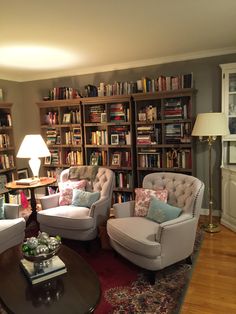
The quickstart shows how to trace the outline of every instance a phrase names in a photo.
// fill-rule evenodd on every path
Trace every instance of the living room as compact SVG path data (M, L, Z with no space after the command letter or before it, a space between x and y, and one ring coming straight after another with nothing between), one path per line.
M1 20L3 33L1 47L23 44L35 44L62 48L69 51L75 50L76 57L82 59L66 67L44 68L39 59L33 60L33 68L29 69L30 63L29 56L24 65L23 60L17 60L18 65L5 65L0 61L0 88L3 93L3 101L12 103L12 119L14 127L14 140L17 153L25 134L41 134L39 106L37 104L49 95L49 91L56 87L68 86L77 89L81 95L85 95L85 86L89 84L97 87L102 82L109 85L115 82L138 81L145 77L153 79L162 76L174 76L193 73L193 86L196 92L192 110L194 120L199 113L222 112L222 70L220 65L236 63L236 45L234 36L235 6L234 2L229 0L223 3L215 3L213 7L203 1L196 3L185 1L175 4L149 0L149 6L140 1L119 3L105 1L89 4L84 1L58 1L45 6L27 1L20 5L16 0L4 5ZM201 269L199 277L193 277L193 287L188 292L183 309L183 313L202 313L205 305L205 313L236 312L235 303L223 304L220 312L218 306L214 307L210 299L211 293L205 282L207 296L202 295L199 291L204 274ZM208 168L209 158L207 144L200 141L194 136L193 174L205 184L205 189L200 220L208 219L208 187L209 177ZM221 137L218 137L213 146L212 157L213 216L219 223L222 212L222 187L221 172L222 154ZM200 255L213 250L213 261L217 243L230 247L235 239L235 233L221 225L221 232L214 234L205 233ZM235 290L235 266L229 269L235 259L235 246L232 250L218 257L220 263L222 259L222 268L227 268L232 278L228 284L222 279L227 292ZM17 169L28 168L27 159L16 158ZM195 270L204 268L210 257L203 261L198 259ZM208 286L218 286L217 270ZM210 305L194 299L193 293L200 294L199 299L207 298ZM226 294L218 296L212 287L213 300L227 298ZM14 52L13 59L21 56L20 52ZM0 60L5 60L0 51ZM93 26L89 33L88 24ZM226 244L223 239L230 239ZM86 46L93 44L86 50Z

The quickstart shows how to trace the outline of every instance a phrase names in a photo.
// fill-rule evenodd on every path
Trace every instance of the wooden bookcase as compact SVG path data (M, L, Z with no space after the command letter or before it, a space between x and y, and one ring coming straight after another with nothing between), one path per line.
M134 120L133 122L134 113L130 95L125 96L116 96L94 97L82 98L83 114L85 159L85 163L89 165L101 165L110 168L115 172L116 182L113 201L116 202L121 202L129 200L133 198L133 193L136 179L135 175L136 164L134 138Z
M195 89L188 88L170 91L141 93L126 95L95 97L89 97L77 99L44 101L37 103L39 108L42 134L52 154L50 158L44 160L45 175L56 177L59 170L74 165L100 165L112 169L115 173L116 181L113 202L123 202L133 198L135 187L141 186L143 178L148 173L159 171L172 171L190 174L194 174L193 145L191 134L193 123L193 107L196 91ZM80 156L78 159L78 151Z
M39 102L37 103L40 113L40 118L41 132L48 146L51 153L51 158L45 158L44 167L45 171L44 175L54 177L56 178L61 169L69 167L73 165L84 165L83 135L81 107L80 100L76 99L72 99L68 100L56 100Z
M5 183L15 180L17 175L16 168L16 155L15 150L13 130L12 113L12 103L0 101L0 195L9 192L5 187Z
M137 172L138 186L141 186L143 178L148 173L159 171L173 171L190 174L194 173L193 162L193 145L191 137L193 112L192 106L196 92L194 89L184 89L180 90L168 91L153 93L141 93L132 95L135 108L136 149L137 163Z

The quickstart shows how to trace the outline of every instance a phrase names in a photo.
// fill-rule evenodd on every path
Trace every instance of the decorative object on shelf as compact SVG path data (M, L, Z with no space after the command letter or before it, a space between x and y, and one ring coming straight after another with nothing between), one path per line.
M229 134L229 128L228 130L226 115L223 113L215 112L213 113L204 113L198 114L192 133L192 136L198 136L201 142L207 142L208 146L209 156L209 220L208 224L204 225L203 227L205 231L211 233L215 233L221 231L218 225L213 223L212 210L213 212L212 188L212 146L218 136L223 136Z
M29 163L29 165L32 171L34 177L38 178L39 176L39 171L41 163L40 159L38 158L50 156L50 152L47 147L41 135L37 134L32 134L30 135L26 135L23 140L20 147L18 152L17 155L18 158L30 158Z

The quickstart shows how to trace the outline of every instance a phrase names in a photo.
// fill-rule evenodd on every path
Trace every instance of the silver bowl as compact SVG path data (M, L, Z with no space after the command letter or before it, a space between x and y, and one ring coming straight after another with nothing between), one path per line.
M50 259L57 254L60 248L60 244L55 250L51 251L48 253L43 253L36 255L30 255L26 253L28 252L23 252L23 256L25 259L34 263L41 263L45 261Z

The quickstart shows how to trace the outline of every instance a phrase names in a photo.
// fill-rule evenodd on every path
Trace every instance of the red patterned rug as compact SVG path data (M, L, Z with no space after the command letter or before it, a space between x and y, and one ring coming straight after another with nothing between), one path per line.
M140 268L134 265L119 255L114 254L114 251L101 249L94 242L89 252L76 241L71 241L65 240L64 243L77 251L90 265L94 269L98 275L101 283L102 293L102 298L94 314L117 313L128 314L141 313L152 314L156 313L161 314L170 314L179 313L182 302L190 280L193 267L183 262L178 263L161 271L157 272L155 285L150 285L147 279L146 272ZM203 233L199 231L196 238L193 259L193 264L196 259L203 237Z
M134 314L138 313L147 314L176 314L180 312L181 305L190 280L193 267L181 262L156 273L156 281L154 285L150 285L147 279L145 271L131 263L119 255L115 254L113 250L105 249L101 249L99 240L92 242L89 251L84 244L78 241L67 240L63 240L63 243L78 252L90 265L96 272L100 280L102 292L102 296L99 304L95 311L95 314L104 314L108 313L123 314ZM198 254L203 236L202 232L198 230L195 244L193 258L193 264ZM27 227L26 236L29 237L38 233L36 224L32 223ZM27 217L27 211L23 215ZM0 313L6 313L1 311L0 305Z

